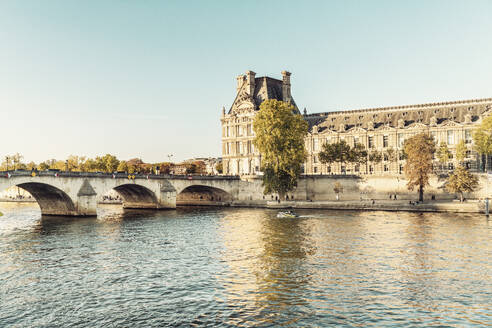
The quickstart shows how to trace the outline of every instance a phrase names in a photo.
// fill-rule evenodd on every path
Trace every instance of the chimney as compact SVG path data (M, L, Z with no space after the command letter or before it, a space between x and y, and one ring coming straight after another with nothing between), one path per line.
M238 94L243 84L245 76L244 75L241 75L237 76L237 92Z
M246 73L246 80L247 92L252 96L253 96L255 88L255 77L256 73L252 71L248 70Z
M291 90L290 77L291 73L287 71L282 71L282 95L283 101L287 102L291 102Z

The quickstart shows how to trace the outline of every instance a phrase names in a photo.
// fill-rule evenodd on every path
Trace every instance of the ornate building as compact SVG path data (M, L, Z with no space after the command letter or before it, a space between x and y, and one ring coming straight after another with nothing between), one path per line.
M309 123L309 132L305 139L308 156L304 165L304 174L369 174L392 175L403 174L404 159L402 155L402 148L405 139L422 132L430 133L438 145L445 142L453 155L448 163L438 163L436 158L435 168L450 170L456 165L455 152L456 145L463 139L467 148L466 165L474 171L486 160L473 151L472 130L481 122L481 118L492 113L492 98L470 100L413 105L308 114L304 111L303 117ZM255 72L249 71L237 78L237 95L230 109L226 114L224 107L221 118L222 128L222 150L224 174L254 175L259 173L261 155L254 149L253 138L252 120L261 103L267 99L275 99L290 102L298 109L291 95L290 72L282 71L282 80L265 77L255 78ZM344 139L351 146L358 142L365 146L369 153L378 153L381 160L369 161L361 165L343 165L337 164L327 165L320 163L318 156L323 144L336 142Z
M262 102L269 99L274 99L292 103L298 112L298 109L291 95L290 80L291 73L284 71L282 73L282 80L266 77L255 77L255 73L251 71L247 71L245 75L239 75L237 78L237 89L236 98L227 114L224 107L221 119L222 127L222 159L224 174L237 175L254 175L259 173L261 160L261 156L256 150L253 144L254 135L253 132L253 118Z

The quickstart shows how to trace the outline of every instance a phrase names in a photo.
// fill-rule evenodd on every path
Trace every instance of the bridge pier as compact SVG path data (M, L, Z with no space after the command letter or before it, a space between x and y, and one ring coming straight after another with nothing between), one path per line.
M96 216L97 214L97 197L98 196L95 195L91 196L79 196L76 201L76 208L77 212L76 216Z
M160 191L157 195L157 199L159 206L159 208L164 208L175 209L176 207L176 196L177 198L176 190L171 186L172 187L166 186L161 186Z

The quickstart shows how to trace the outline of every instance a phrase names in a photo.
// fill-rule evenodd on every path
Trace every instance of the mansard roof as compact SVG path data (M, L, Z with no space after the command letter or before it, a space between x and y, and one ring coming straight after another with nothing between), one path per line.
M304 119L308 122L310 131L316 125L319 133L326 129L334 131L341 131L340 127L344 127L343 132L355 127L367 130L376 130L386 128L410 128L420 124L437 126L441 125L443 126L454 123L462 125L477 122L482 115L492 110L492 98L446 102L376 108L342 111L338 111L319 113L304 115Z
M265 76L255 78L255 86L254 90L253 95L249 95L247 90L247 86L246 81L244 81L236 96L236 97L228 113L229 114L244 102L249 100L254 106L254 110L259 110L259 107L263 101L271 99L275 99L281 101L284 99L283 90L283 81L281 80ZM292 96L290 102L295 108L298 114L301 114Z

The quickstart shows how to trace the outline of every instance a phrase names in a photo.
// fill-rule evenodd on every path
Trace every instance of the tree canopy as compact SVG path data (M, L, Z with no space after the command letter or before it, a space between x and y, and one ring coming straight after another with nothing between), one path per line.
M459 165L453 172L449 177L446 184L446 188L449 192L458 193L460 194L460 200L463 201L464 199L464 192L473 192L478 186L478 178L469 172L466 168L461 165Z
M425 133L421 133L406 140L404 144L404 151L407 157L404 169L405 174L408 181L407 186L409 190L414 190L415 187L418 187L419 197L419 201L423 201L424 186L429 185L429 176L432 172L432 162L435 149L435 144L432 137Z
M264 194L275 192L282 196L287 192L293 190L297 185L297 180L301 171L301 166L306 157L306 151L304 145L304 138L307 133L308 126L300 114L295 114L295 110L294 105L284 102L272 99L264 101L260 106L260 109L254 119L253 128L255 135L254 144L261 154L261 169L263 173Z
M492 154L492 114L483 119L480 125L476 130L473 135L474 145L474 149L480 154L486 155L486 167L483 169L488 169L488 156Z
M169 174L170 168L174 164L169 162L157 163L144 163L141 159L137 158L131 159L127 161L120 161L116 156L109 154L102 156L98 156L94 158L88 158L84 156L71 155L65 160L49 159L37 164L33 162L23 163L22 160L23 156L19 154L4 156L4 161L0 163L0 171L4 170L25 169L30 170L37 169L43 171L50 169L65 170L76 172L97 172L95 171L110 173L117 171L122 171L130 173L156 173L155 167L160 166L160 174ZM200 161L200 170L205 171L205 164Z
M321 151L319 154L319 158L321 162L325 164L334 163L364 163L367 159L367 152L362 144L357 143L353 148L344 140L340 140L339 142L333 143L324 143Z
M466 157L467 147L464 139L461 139L457 146L456 147L456 160L460 163L462 163L465 159Z
M451 158L452 154L448 147L447 143L443 142L441 142L438 149L437 150L437 157L440 163L444 164L448 162Z

